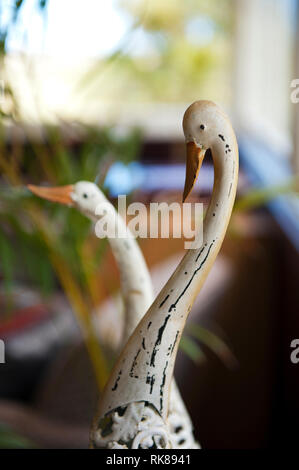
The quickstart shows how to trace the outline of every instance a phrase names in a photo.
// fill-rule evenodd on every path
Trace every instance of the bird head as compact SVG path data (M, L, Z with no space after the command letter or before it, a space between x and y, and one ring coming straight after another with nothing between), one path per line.
M195 183L205 155L208 149L212 149L216 139L220 138L222 128L227 126L227 118L217 105L210 101L196 101L187 108L183 118L183 127L187 149L186 164L186 176L183 197L183 203L191 192Z
M84 214L94 216L96 208L98 204L105 201L105 197L97 185L91 182L83 181L71 185L52 187L44 187L31 185L27 185L29 190L36 195L44 199L77 208L79 210Z

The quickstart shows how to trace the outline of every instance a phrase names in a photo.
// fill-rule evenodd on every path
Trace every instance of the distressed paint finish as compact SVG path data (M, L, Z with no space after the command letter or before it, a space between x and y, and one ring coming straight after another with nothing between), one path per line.
M115 227L117 232L123 234L123 237L113 238L108 238L109 242L120 272L121 289L125 306L125 319L124 344L133 331L137 324L149 307L153 299L153 294L151 281L147 266L138 244L128 229L125 237L126 229L124 221L96 184L86 181L82 181L72 185L57 187L41 187L30 185L27 186L34 194L45 199L74 207L94 222L98 222L103 216L110 227ZM96 211L99 212L96 216Z
M123 343L125 344L151 304L154 298L150 276L140 248L134 237L128 231L128 237L124 239L120 238L110 238L109 241L114 256L117 262L120 273L122 294L124 298L125 306L125 329L123 337ZM198 445L194 440L192 423L177 386L173 380L170 395L171 406L170 410L168 435L173 436L173 440L178 448L185 448L185 443L197 449ZM108 202L105 197L107 204L107 215L116 225L117 229L121 234L125 227L125 224L122 218L116 211L113 205ZM130 378L136 378L134 368L138 363L138 359L141 349L146 350L145 337L143 337L140 348L136 351L129 374ZM123 372L120 370L112 387L112 392L116 392ZM91 429L91 441L93 440L92 436L97 432L99 420L95 419ZM152 390L155 382L155 376L153 375L146 378Z
M169 431L160 415L152 408L150 404L143 402L134 402L125 407L120 407L114 410L102 423L102 427L95 431L91 443L91 447L101 449L105 448L112 449L169 449L173 448L175 444L171 437Z
M142 318L150 306L153 300L153 294L152 285L148 269L141 251L137 242L133 236L128 232L128 238L109 238L109 242L114 256L116 260L120 274L121 290L124 302L125 312L125 321L122 346L126 343L138 323ZM115 220L117 229L122 230L126 227L122 218L116 211L114 207L109 202L113 219Z
M214 103L199 101L190 106L185 114L183 124L186 142L191 144L204 151L211 148L214 166L214 186L210 204L204 221L203 244L200 249L188 251L177 268L131 336L113 370L104 392L97 417L97 422L114 409L135 402L147 402L154 407L166 423L169 405L170 388L179 341L183 331L186 320L194 301L202 286L210 270L221 247L228 225L236 193L238 174L238 148L235 135L228 118Z
M125 344L136 326L150 306L153 300L153 294L151 281L147 266L138 244L128 229L126 237L108 238L114 256L120 272L121 288L125 309L125 326L121 345ZM38 196L52 201L76 207L83 214L95 222L99 221L101 214L95 215L96 208L101 204L102 208L101 213L109 225L115 227L117 233L124 234L126 229L125 223L114 207L95 184L84 181L71 185L53 188L45 187L38 187L29 185L29 189ZM178 390L174 382L171 388L171 404L168 435L173 435L173 440L179 448L184 448L185 444L192 447L197 446L194 440L191 421ZM113 386L113 392L117 391L118 386L121 376L120 372ZM152 388L154 384L155 376L147 377ZM134 377L134 365L129 376ZM95 433L97 428L92 427L91 434ZM137 365L138 351L137 351L135 360ZM145 340L141 344L145 350Z
M117 263L120 274L121 291L124 302L124 309L125 323L123 337L123 346L134 330L137 324L143 316L151 304L153 299L153 294L152 285L148 269L141 251L137 242L114 207L107 199L98 187L92 183L86 182L80 182L75 185L75 189L73 199L76 206L81 212L95 222L100 219L101 215L95 215L95 209L99 204L103 204L105 208L105 218L110 225L114 225L116 229L116 233L127 233L126 237L107 238L114 256ZM95 200L89 210L81 206L79 198L76 194L86 194L88 188L96 193Z

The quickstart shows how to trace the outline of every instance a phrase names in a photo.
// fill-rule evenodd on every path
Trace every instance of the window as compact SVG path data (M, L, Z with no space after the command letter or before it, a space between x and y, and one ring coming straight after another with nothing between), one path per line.
M294 72L294 50L296 39L296 26L295 17L297 0L236 0L235 69L235 93L234 104L237 120L244 131L249 132L269 145L274 147L281 156L290 156L292 149L291 139L292 125L292 104L290 98L291 91L290 86Z

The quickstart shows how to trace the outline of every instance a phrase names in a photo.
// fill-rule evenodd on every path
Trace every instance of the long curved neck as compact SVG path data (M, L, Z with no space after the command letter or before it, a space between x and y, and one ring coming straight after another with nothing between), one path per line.
M124 239L114 238L109 239L113 254L116 260L120 274L121 290L124 302L125 310L125 322L122 347L126 343L137 325L149 308L153 300L153 295L152 284L148 269L141 251L137 242L134 237L129 237ZM125 223L117 213L117 222L118 226Z
M108 239L120 273L121 292L124 300L124 322L125 320L124 331L121 346L124 346L137 325L144 315L150 306L153 300L153 295L152 284L148 269L142 253L136 240L128 230L128 236L124 238L112 237ZM103 196L101 202L105 201L105 207L108 209L104 215L108 225L114 225L116 233L124 233L126 228L125 223L112 204ZM98 220L97 216L88 215L95 223Z
M220 136L215 141L211 149L214 163L214 186L211 200L204 223L203 244L200 249L188 251L175 271L135 330L128 342L112 372L101 401L99 417L114 409L135 401L148 401L161 415L165 419L168 411L169 391L178 345L185 323L194 301L202 286L210 270L221 247L231 214L236 192L238 173L238 149L236 139L232 129L229 124Z

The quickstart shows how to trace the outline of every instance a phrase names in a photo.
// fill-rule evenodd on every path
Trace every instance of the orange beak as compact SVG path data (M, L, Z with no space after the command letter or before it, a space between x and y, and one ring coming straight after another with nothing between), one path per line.
M38 196L44 199L66 205L73 205L73 201L71 197L74 187L73 185L62 186L56 187L42 187L31 185L27 185L28 189L33 193Z
M191 192L195 183L205 155L205 150L202 149L196 146L195 142L188 142L187 145L186 168L186 174L184 191L183 196L183 204L186 199Z

